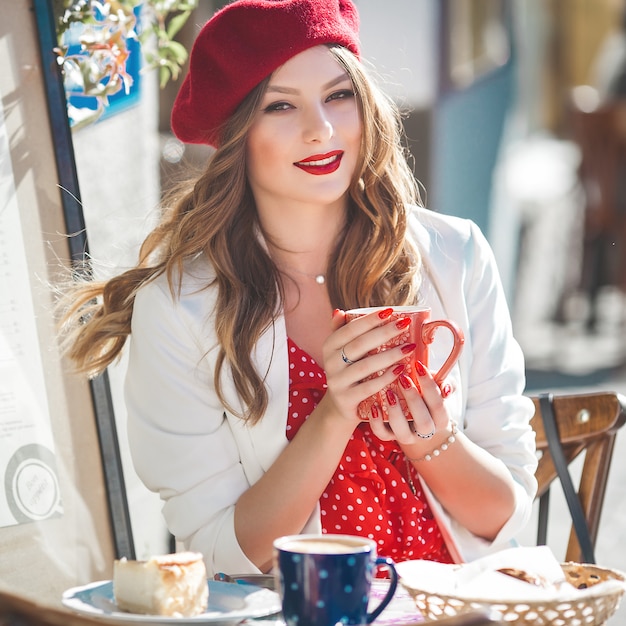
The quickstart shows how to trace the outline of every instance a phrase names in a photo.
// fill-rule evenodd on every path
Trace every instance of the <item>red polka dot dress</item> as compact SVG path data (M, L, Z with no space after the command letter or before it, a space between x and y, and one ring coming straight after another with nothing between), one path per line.
M437 523L424 496L415 468L407 462L397 443L381 441L373 435L366 421L355 429L337 469L320 500L322 529L324 533L354 534L369 537L377 542L379 555L390 557L396 561L424 559L448 563L452 562ZM322 398L326 390L325 372L310 356L289 339L290 391L289 411L286 433L290 441Z

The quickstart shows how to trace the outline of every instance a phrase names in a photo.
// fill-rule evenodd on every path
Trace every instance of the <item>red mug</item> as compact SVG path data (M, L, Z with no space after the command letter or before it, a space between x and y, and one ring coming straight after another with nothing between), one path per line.
M451 332L453 339L453 346L445 362L434 376L436 383L441 384L457 361L463 348L464 336L460 328L453 322L449 320L430 320L431 309L427 307L413 306L396 306L392 307L374 307L354 309L346 311L346 318L347 322L374 311L379 311L389 308L393 308L393 312L385 323L407 317L411 317L411 324L401 333L369 354L372 354L407 343L416 343L416 349L402 360L406 366L405 374L417 384L417 376L415 366L416 361L420 361L424 366L428 367L429 345L434 341L436 331L441 327L445 327ZM371 408L375 403L382 409L384 421L388 419L386 392L388 388L394 391L407 419L412 419L396 380L389 385L360 403L358 409L359 417L363 420L368 420L371 413ZM382 372L373 374L370 378L380 376Z

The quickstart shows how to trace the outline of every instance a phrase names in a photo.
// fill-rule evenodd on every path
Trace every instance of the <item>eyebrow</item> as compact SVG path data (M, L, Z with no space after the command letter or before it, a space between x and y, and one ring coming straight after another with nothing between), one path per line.
M270 84L267 89L267 92L279 93L297 95L299 92L299 90L293 88ZM349 79L348 73L344 73L331 80L322 86L322 89L325 90L329 89Z

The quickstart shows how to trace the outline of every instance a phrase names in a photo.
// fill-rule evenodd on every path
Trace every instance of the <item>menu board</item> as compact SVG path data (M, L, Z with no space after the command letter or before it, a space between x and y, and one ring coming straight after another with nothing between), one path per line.
M42 363L25 250L11 162L8 137L0 97L0 477L4 487L0 492L0 527L45 519L62 514L62 506Z

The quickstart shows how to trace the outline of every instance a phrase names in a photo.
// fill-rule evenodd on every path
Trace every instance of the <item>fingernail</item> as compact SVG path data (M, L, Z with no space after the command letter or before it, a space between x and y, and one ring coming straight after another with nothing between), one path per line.
M389 318L392 314L393 312L393 308L388 308L381 310L378 314L379 318L384 320L385 319Z
M374 419L378 419L379 417L379 413L378 409L376 405L372 405L370 410L372 418Z
M395 406L397 402L396 396L394 392L390 389L386 389L386 394L388 402L391 406Z
M445 398L449 396L452 391L452 389L451 385L446 383L441 389L441 394L442 398Z
M397 376L398 376L403 373L405 369L405 365L403 364L399 364L393 369L393 373Z
M416 347L417 347L415 343L410 343L404 345L401 350L404 354L408 354L414 351Z
M401 385L404 389L410 389L412 385L410 380L409 377L404 374L401 374L398 379Z
M428 373L424 365L419 360L417 360L415 366L418 376L424 376Z
M340 309L336 308L336 310L335 308L332 314L332 318L333 318L338 314L340 313Z
M411 324L411 318L408 317L400 319L397 323L396 321L396 328L401 329L403 329L407 327Z

